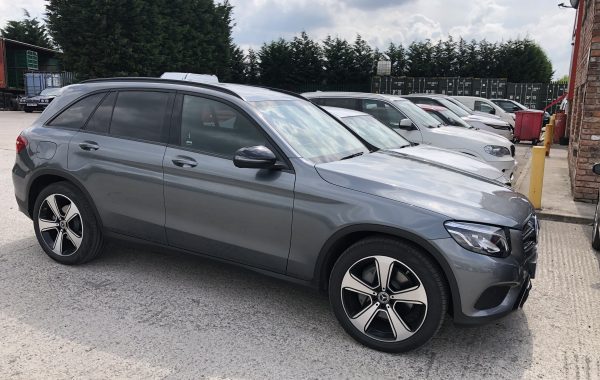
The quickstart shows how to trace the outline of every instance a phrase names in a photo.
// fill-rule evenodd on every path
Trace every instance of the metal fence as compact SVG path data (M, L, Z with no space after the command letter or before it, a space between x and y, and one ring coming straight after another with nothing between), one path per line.
M441 78L407 77L376 76L372 78L371 92L398 95L405 95L415 93L428 93L443 94L453 96L474 96L486 98L504 98L514 100L530 108L537 109L542 109L567 91L569 85L564 82L538 83L509 83L506 79L496 78L467 78L457 77ZM548 112L555 112L559 105L554 105Z

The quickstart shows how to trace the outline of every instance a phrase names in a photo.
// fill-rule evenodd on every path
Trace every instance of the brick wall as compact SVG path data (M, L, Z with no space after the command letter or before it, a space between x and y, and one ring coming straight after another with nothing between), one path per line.
M577 59L574 98L569 110L569 129L570 133L569 156L569 167L573 196L575 200L591 202L598 200L598 189L600 185L600 176L595 175L591 170L592 165L600 162L600 0L582 0L584 3L580 45Z

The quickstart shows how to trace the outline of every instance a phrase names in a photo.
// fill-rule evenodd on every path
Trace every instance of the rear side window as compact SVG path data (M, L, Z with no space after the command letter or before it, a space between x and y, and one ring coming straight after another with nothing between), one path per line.
M91 114L94 110L100 101L105 95L105 93L98 93L86 97L76 102L62 112L47 125L73 129L79 129L83 127Z
M114 108L110 125L110 134L115 136L131 138L149 141L158 142L164 141L165 118L170 95L170 93L149 91L123 91L118 94Z
M110 92L102 101L88 122L85 128L88 131L104 133L108 133L114 105L117 93L115 92Z

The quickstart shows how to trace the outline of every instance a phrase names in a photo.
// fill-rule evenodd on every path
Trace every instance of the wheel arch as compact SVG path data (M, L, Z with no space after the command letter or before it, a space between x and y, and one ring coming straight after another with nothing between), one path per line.
M403 240L423 250L431 257L441 270L449 290L451 299L450 308L451 313L455 310L461 310L460 303L460 295L457 283L449 264L440 252L430 243L426 240L415 234L401 229L387 226L372 224L359 224L345 227L333 234L326 242L321 249L317 261L314 277L318 289L322 291L326 291L328 287L329 277L334 264L343 252L350 246L356 242L367 237L378 235Z
M95 204L86 188L71 174L61 171L50 169L44 169L35 173L27 185L27 210L29 217L33 219L33 211L36 199L40 192L49 185L60 182L67 182L75 186L84 196L91 206L96 217L101 226L103 226L101 219Z

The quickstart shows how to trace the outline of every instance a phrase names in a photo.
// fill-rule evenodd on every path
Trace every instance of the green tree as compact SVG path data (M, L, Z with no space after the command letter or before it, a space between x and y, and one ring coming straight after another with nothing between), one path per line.
M228 81L235 83L246 83L247 80L246 75L246 63L245 61L246 57L242 49L232 43L231 48L231 55L229 75Z
M323 43L323 48L325 60L324 64L325 68L325 79L328 84L355 83L352 77L355 60L354 55L355 53L352 47L348 42L337 37L335 39L330 36L329 35Z
M257 55L260 60L259 67L261 83L268 86L282 88L289 88L293 85L293 81L289 74L293 71L292 60L292 51L289 43L281 38L278 40L263 44Z
M213 74L225 78L229 77L231 54L231 6L228 1L216 4L211 0L69 0L48 0L46 11L48 28L53 39L62 50L64 63L67 68L78 73L80 78L129 75L156 76L165 71L178 71Z
M247 83L251 84L255 84L259 83L260 77L260 64L259 59L257 53L253 49L249 49L246 61L245 68L245 76Z
M502 48L498 60L498 70L500 75L507 78L512 82L539 82L546 83L550 81L554 73L551 62L546 54L538 44L528 38L521 40L512 40L505 43Z
M558 79L557 78L557 82L566 83L570 82L569 81L569 76L570 75L566 74L565 75Z
M28 11L23 9L25 18L23 20L15 21L16 20L7 21L6 26L0 30L0 36L5 38L14 40L38 46L49 48L53 48L52 43L47 33L46 28L43 23L42 23L35 18L32 19Z
M373 73L374 57L373 50L365 40L358 34L352 46L353 56L353 65L350 74L352 78L352 83L361 83L369 81Z
M294 37L290 44L292 64L291 79L295 84L318 84L322 82L324 72L323 51L320 45L316 42L309 38L306 32L303 31L299 36Z
M391 62L391 76L402 76L406 74L407 68L407 64L406 51L402 44L395 45L392 41L388 47L387 51L385 53L389 58Z
M414 77L428 77L433 76L435 63L433 61L433 47L430 40L428 39L423 42L413 42L409 45L406 56L407 62L407 75Z

